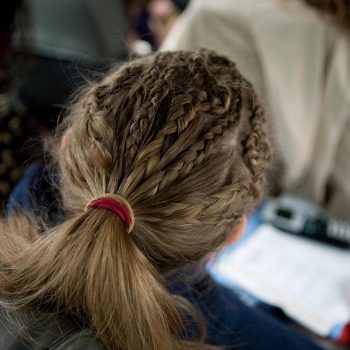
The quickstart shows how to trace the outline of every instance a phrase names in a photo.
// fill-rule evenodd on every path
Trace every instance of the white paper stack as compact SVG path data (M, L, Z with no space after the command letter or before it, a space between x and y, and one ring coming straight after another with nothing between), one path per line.
M344 250L284 233L268 225L262 225L247 241L229 254L220 254L210 268L211 273L222 281L233 282L237 284L264 301L281 308L291 317L312 331L322 336L329 336L335 327L341 327L350 321L350 251Z

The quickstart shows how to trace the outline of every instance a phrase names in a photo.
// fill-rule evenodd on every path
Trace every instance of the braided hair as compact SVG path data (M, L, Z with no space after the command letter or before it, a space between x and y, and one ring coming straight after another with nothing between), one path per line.
M66 220L35 239L27 239L27 247L7 255L6 266L16 265L16 269L7 269L0 277L0 297L10 305L18 307L34 307L44 310L60 310L92 328L107 349L139 350L144 349L210 349L210 345L204 343L205 332L197 339L186 339L184 330L186 315L193 314L193 307L167 291L164 277L171 272L197 262L222 246L230 233L240 222L243 216L254 207L263 194L265 171L271 156L265 129L265 116L252 86L240 73L233 62L206 49L196 52L163 52L128 63L112 71L103 79L84 90L70 110L59 135L69 132L67 144L54 154L61 180L59 188ZM87 202L106 193L115 194L125 197L133 209L135 224L131 233L127 234L119 218L104 209L84 210ZM34 237L24 233L21 237Z

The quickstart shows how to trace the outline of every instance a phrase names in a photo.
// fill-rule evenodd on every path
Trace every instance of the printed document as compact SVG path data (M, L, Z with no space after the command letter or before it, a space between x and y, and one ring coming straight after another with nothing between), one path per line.
M317 242L288 234L268 225L262 225L247 241L228 254L224 252L217 257L210 269L213 275L229 282L233 282L262 300L283 309L286 314L314 332L322 336L328 336L335 327L345 325L350 319L350 251L337 248Z

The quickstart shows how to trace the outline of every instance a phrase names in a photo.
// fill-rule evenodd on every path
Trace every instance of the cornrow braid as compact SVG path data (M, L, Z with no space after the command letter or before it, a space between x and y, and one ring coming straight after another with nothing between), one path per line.
M222 117L218 119L216 124L208 131L181 156L179 160L168 169L161 173L161 177L159 173L157 178L159 182L154 184L153 195L159 190L161 190L168 186L178 178L180 179L185 177L193 168L195 166L201 163L204 159L210 155L217 141L221 139L225 131L228 132L236 127L239 122L242 105L241 97L238 92L238 95L230 107L229 113L225 113ZM158 155L158 158L154 159L154 163L157 168L153 169L153 173L157 170L159 170L161 165L164 164ZM146 151L150 152L154 152L155 143L150 145L140 156L147 156ZM205 106L204 112L211 108L218 114L217 101L214 106ZM143 178L147 179L147 176L151 172L146 168L150 163L148 158ZM174 133L177 129L174 123L169 123L168 125L170 131ZM159 142L157 152L161 148L162 142L161 138L156 140ZM141 163L137 172L140 173L144 167ZM219 107L219 112L223 111L222 107Z
M162 158L171 147L164 147L165 141L172 136L178 138L195 118L201 112L211 111L214 115L222 115L206 134L202 136L201 140L192 145L182 156L178 162L172 166L170 170L165 172L157 188L162 189L176 179L175 172L180 178L185 176L194 166L198 164L206 157L210 154L216 141L222 137L223 133L232 129L238 124L242 105L240 88L236 87L227 88L218 84L209 72L209 77L208 86L216 82L216 93L211 95L209 101L207 92L192 89L186 93L178 95L172 99L171 108L169 111L169 121L159 132L153 141L148 144L139 154L136 160L136 164L135 171L139 176L130 178L135 181L147 180L151 175L160 170L166 163ZM198 68L198 57L189 66L189 72L198 78L203 84L204 71L205 67ZM235 65L229 65L230 69L236 72ZM132 186L130 181L127 185L131 192ZM231 104L231 95L236 97ZM234 83L239 85L239 80Z
M161 158L169 148L164 145L171 143L166 141L171 139L172 135L175 138L185 130L198 114L201 111L206 111L210 109L209 104L197 103L193 103L193 98L189 95L173 98L172 107L169 112L170 117L168 122L158 133L154 141L150 143L139 153L137 161L143 161L138 165L141 170L146 162L145 168L144 179L147 179L159 169Z
M169 81L172 81L171 77L176 73L175 69L171 67L167 67L168 61L164 65L164 59L168 57L165 54L165 57L161 56L155 58L154 64L150 64L148 69L145 69L144 75L139 74L139 82L137 85L138 89L135 93L139 92L137 102L135 105L135 112L131 119L131 124L128 132L125 134L126 138L126 144L124 156L126 160L125 168L128 170L129 166L133 162L142 143L147 136L153 124L159 106L169 92ZM164 67L163 71L160 70Z
M251 131L243 142L243 158L248 167L253 175L254 180L252 184L252 195L258 199L261 193L260 189L265 180L265 174L263 170L263 165L270 162L272 158L271 148L267 140L266 129L265 131L264 124L266 123L265 112L261 105L258 103L258 98L251 85L247 81L245 85L249 86L249 90L252 95L252 107L251 114L249 117L251 127Z
M158 106L169 92L166 81L163 76L160 76L151 81L145 82L143 86L153 86L146 97L145 93L144 99L139 99L135 106L136 113L133 116L131 125L128 133L124 157L127 159L127 164L126 168L129 169L129 165L132 164L136 157L138 151L144 139L152 125L156 116ZM154 86L156 80L159 79L162 83ZM147 97L148 101L144 101Z

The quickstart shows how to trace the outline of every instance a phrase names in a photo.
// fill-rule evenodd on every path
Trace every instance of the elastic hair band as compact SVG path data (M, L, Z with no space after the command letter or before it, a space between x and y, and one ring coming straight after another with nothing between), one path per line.
M94 199L90 201L87 205L85 209L86 210L94 208L101 208L112 211L114 213L120 218L129 234L133 229L135 220L132 208L128 202L124 197L114 194L106 194Z

